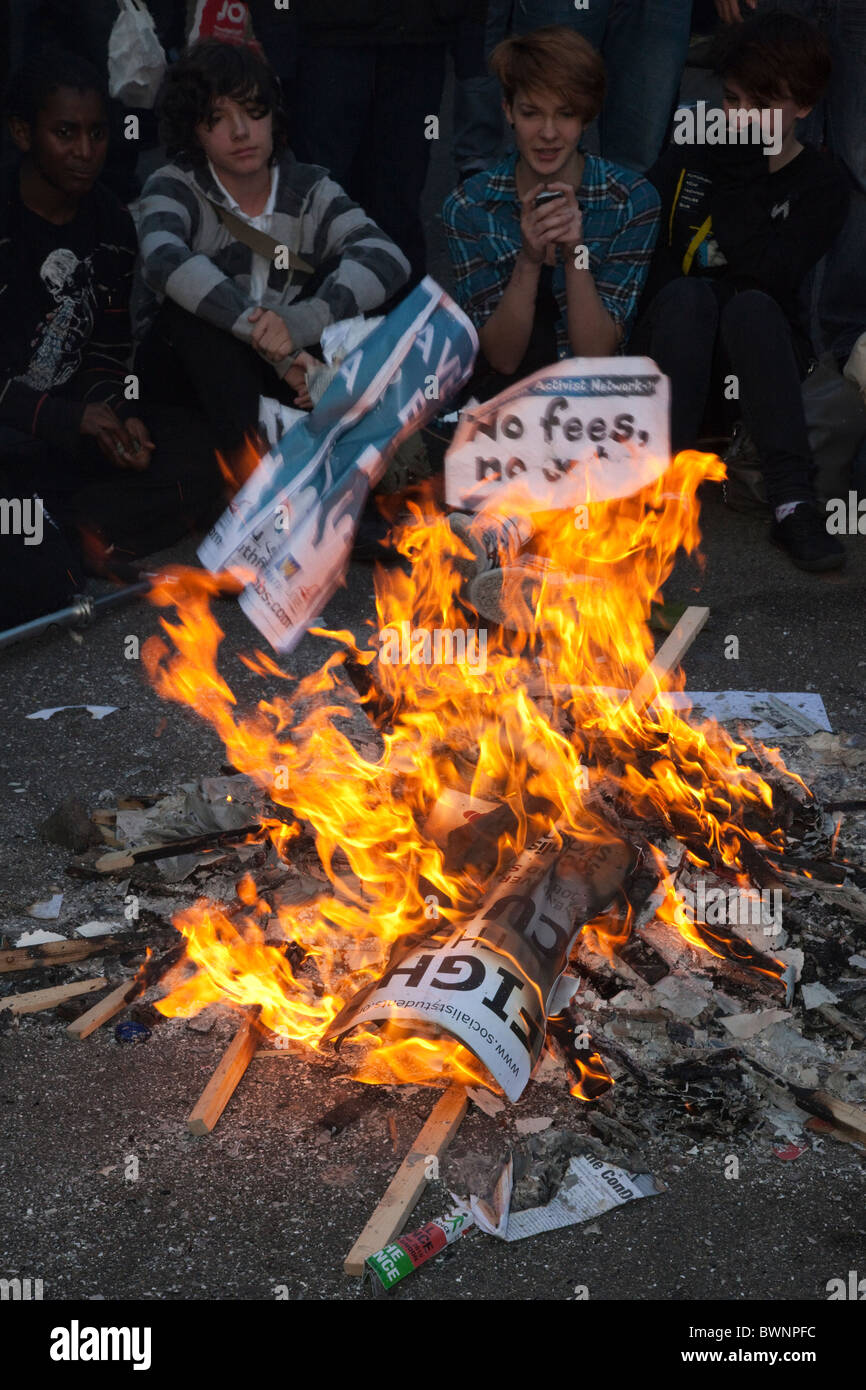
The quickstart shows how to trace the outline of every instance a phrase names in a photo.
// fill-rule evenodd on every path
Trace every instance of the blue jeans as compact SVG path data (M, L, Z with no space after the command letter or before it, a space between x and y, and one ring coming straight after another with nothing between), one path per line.
M602 54L607 72L606 97L599 120L600 153L609 161L644 172L660 154L679 88L689 44L692 0L590 0L587 9L577 9L573 0L515 0L514 29L519 35L547 25L564 25L574 28Z
M825 145L846 164L852 183L850 209L845 223L818 271L813 288L817 301L818 348L832 351L839 359L846 358L858 336L866 330L866 5L863 0L780 0L760 0L759 12L783 8L808 17L819 25L830 42L833 68L826 94L803 124L803 136L812 143Z
M404 294L426 274L426 245L420 205L430 159L431 141L424 135L428 115L439 113L445 77L447 47L439 43L319 47L311 45L303 50L296 76L292 150L302 162L322 165L406 255L412 266L412 278Z

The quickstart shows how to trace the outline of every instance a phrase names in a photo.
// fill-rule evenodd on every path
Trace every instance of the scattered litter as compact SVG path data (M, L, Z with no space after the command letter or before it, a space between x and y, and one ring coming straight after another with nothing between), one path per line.
M475 1223L465 1208L426 1224L414 1232L405 1234L366 1259L363 1280L364 1286L376 1295L389 1290L427 1261L453 1243Z
M42 709L24 716L28 719L50 720L54 714L67 710L84 709L90 713L93 719L100 720L113 712L117 712L118 707L112 706L74 704L46 709Z
M799 948L789 948L772 952L774 956L792 970L792 978L795 983L800 980L805 959L804 951Z
M140 1023L132 1020L124 1020L115 1027L114 1034L117 1041L122 1044L136 1044L147 1041L152 1036L151 1029Z
M663 1008L674 1014L681 1020L690 1020L698 1016L707 1006L709 1001L706 995L674 976L667 976L654 987L653 996Z
M783 1161L793 1161L800 1157L802 1153L807 1151L808 1146L801 1146L794 1143L791 1143L784 1147L774 1147L773 1152L777 1158Z
M710 718L720 723L748 723L750 735L759 739L812 735L824 730L828 735L831 728L821 696L817 693L803 692L722 691L718 692L683 692L665 697L675 706L692 705L689 722Z
M498 1178L493 1193L485 1197L470 1196L468 1206L479 1230L510 1242L543 1232L585 1222L627 1202L666 1191L665 1186L651 1174L628 1172L596 1155L576 1136L566 1130L556 1134L543 1136L547 1144L509 1158ZM549 1180L549 1162L566 1156L569 1145L579 1150L569 1157L555 1194L546 1204L515 1211L522 1181L515 1182L514 1174L527 1166L541 1170L541 1184Z
M49 899L35 902L27 910L29 916L42 920L54 920L59 917L63 900L63 893L56 893Z
M787 1140L789 1144L794 1144L802 1134L804 1122L803 1112L790 1110L783 1110L776 1106L770 1105L765 1110L764 1114L766 1122L771 1126L776 1137Z
M542 1132L550 1127L553 1123L553 1117L527 1117L523 1118L518 1118L515 1122L515 1128L519 1134L526 1136Z
M97 920L90 920L76 928L75 935L80 937L91 938L112 934L126 929L126 923Z
M31 947L51 942L57 942L67 940L64 936L58 933L45 930L34 930L23 934L17 939L16 946L18 948Z
M801 989L804 1007L808 1012L826 1004L835 1004L840 1002L839 996L818 981L817 983L803 985Z
M849 768L857 768L866 762L866 742L861 735L834 734L827 732L820 732L806 740L806 747L817 756L819 762L826 764L834 764Z
M467 1089L467 1094L477 1107L490 1117L494 1117L503 1111L505 1107L504 1100L483 1087L472 1087Z
M776 1008L761 1010L756 1012L731 1015L721 1019L722 1026L733 1036L740 1039L748 1039L761 1032L772 1024L786 1019L790 1016L785 1010Z

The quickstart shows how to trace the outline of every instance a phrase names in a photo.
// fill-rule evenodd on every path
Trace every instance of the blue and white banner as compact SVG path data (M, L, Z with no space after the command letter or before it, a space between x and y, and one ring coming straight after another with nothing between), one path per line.
M230 570L247 583L240 601L244 612L277 651L290 652L330 598L345 573L357 524L370 489L383 477L390 454L402 440L440 411L470 376L479 344L473 325L448 295L428 276L347 358L315 409L292 426L239 491L198 551L202 564L213 572Z

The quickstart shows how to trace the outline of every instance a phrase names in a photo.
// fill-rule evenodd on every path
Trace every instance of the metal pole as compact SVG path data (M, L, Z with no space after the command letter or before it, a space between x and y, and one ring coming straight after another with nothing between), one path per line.
M144 580L95 599L85 595L77 595L71 605L0 633L0 650L17 642L41 635L52 627L87 627L103 612L127 602L151 589L151 580Z

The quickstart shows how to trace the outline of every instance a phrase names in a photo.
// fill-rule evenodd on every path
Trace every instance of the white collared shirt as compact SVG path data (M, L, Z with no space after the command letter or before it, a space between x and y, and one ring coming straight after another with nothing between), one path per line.
M279 179L279 167L275 163L271 169L271 186L267 203L260 214L252 216L243 211L233 196L224 186L218 176L212 163L208 160L211 175L226 199L232 212L253 227L271 235L271 226L275 205ZM250 298L260 304L267 286L271 261L253 252L252 257L250 288Z

